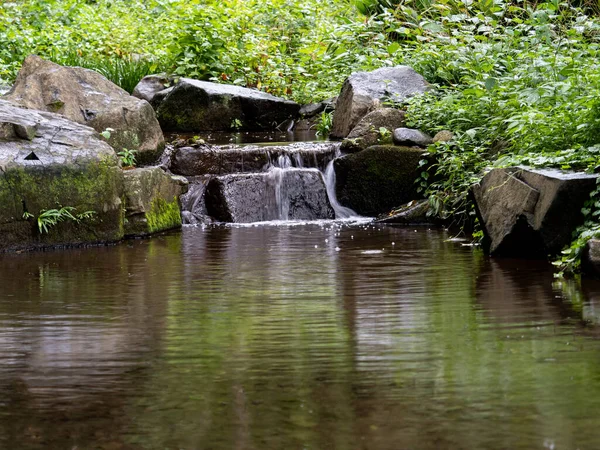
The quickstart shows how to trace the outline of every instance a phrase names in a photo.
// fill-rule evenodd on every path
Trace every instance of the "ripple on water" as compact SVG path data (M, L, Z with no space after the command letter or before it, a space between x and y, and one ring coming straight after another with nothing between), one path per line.
M314 223L254 224L183 229L182 233L101 248L0 256L0 448L115 448L136 449L181 448L341 448L388 449L464 449L598 448L599 437L600 377L598 333L582 324L595 316L597 289L554 284L551 267L544 263L487 259L478 248L464 247L441 230L407 229L344 221Z

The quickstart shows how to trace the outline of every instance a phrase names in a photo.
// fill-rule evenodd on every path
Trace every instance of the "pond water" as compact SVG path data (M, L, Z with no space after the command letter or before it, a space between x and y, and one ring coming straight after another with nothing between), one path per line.
M600 286L588 281L582 290L571 284L556 285L548 263L487 259L479 249L454 241L442 230L325 222L311 224L185 228L183 232L106 247L0 256L0 449L591 449L600 447L600 334L594 326Z

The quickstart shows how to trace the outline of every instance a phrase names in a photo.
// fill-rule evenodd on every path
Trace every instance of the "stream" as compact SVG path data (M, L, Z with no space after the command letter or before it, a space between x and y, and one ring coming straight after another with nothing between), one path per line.
M556 284L549 263L486 258L479 249L455 240L446 232L425 227L400 228L349 221L318 221L271 225L185 226L183 232L108 247L0 255L0 448L13 449L449 449L595 449L600 439L600 334L594 325L600 318L600 285L587 280L581 289L572 283Z

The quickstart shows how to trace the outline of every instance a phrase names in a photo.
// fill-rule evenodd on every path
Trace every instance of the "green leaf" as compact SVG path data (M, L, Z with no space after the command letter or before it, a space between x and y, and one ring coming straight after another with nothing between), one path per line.
M492 77L488 77L485 82L485 86L486 90L491 91L496 87L498 82L496 78Z

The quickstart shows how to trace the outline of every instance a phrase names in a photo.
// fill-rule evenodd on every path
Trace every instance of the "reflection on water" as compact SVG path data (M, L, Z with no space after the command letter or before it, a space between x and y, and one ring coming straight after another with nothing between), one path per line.
M486 259L479 250L448 241L442 231L332 224L244 227L186 228L183 233L102 248L0 256L0 448L117 449L464 449L599 448L600 442L600 342L597 331L588 325L598 315L598 285L589 284L582 290L554 283L551 268L544 263Z

